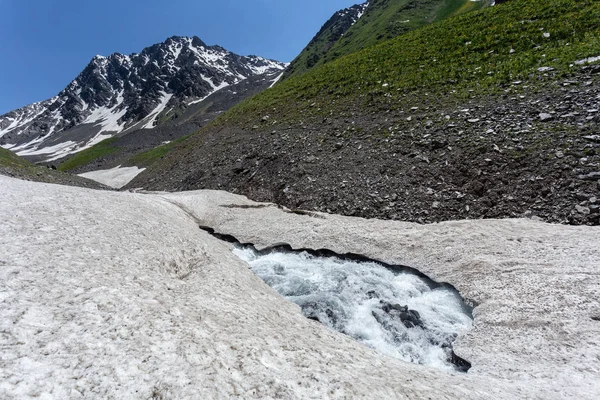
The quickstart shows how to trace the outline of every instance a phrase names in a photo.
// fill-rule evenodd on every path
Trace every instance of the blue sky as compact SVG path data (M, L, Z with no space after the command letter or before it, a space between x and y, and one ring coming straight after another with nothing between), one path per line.
M362 0L148 0L142 1L112 0L0 0L0 115L16 108L52 97L65 87L87 64L95 54L108 55L115 52L130 54L172 36L197 36L209 44L218 44L236 53L244 55L254 54L283 61L291 61L310 40L326 20L337 10L353 5Z

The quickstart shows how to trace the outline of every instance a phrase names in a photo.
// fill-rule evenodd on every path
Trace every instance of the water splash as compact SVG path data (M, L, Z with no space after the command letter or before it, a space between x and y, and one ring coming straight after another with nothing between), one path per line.
M253 272L282 295L300 306L305 316L319 321L330 328L345 334L381 353L406 361L435 367L450 371L468 371L470 364L456 356L452 350L452 343L458 335L470 329L472 325L471 311L456 290L449 286L437 283L409 268L391 266L371 260L360 260L358 256L337 256L325 251L325 256L313 251L293 251L286 245L258 251L251 245L241 245L237 243L234 253L249 264Z

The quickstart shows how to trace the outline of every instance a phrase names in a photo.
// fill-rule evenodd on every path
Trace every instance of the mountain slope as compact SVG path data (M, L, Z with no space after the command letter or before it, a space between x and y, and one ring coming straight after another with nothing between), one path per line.
M541 2L514 0L506 3L432 24L291 78L237 106L171 152L132 182L132 187L175 190L199 188L219 188L297 208L312 209L354 215L428 222L452 219L536 215L548 221L599 224L597 181L600 177L599 99L600 45L596 21L600 20L600 2L560 0Z
M176 143L184 140L191 134L196 132L215 118L234 105L270 87L282 75L278 72L274 74L263 74L252 77L218 90L201 101L188 105L179 111L177 117L163 122L159 125L152 129L131 130L125 133L103 141L64 159L58 165L58 169L75 173L80 173L114 168L120 165L135 166L141 166L138 161L143 160L143 167L155 160L154 156L162 153L163 147L170 148Z
M448 17L479 9L490 3L486 0L477 1L465 0L371 0L367 2L339 11L326 23L308 45L290 65L284 74L285 78L300 74L312 68L400 35L430 23L438 21Z
M64 173L48 168L35 165L23 159L10 151L0 147L0 174L25 180L84 187L99 189L108 189L107 187L94 181Z
M33 160L51 161L82 150L116 134L129 132L138 129L151 129L163 122L177 118L188 106L198 103L214 92L253 77L266 74L278 74L285 68L285 64L255 56L242 57L217 46L208 46L198 38L172 37L163 42L144 49L140 54L124 55L116 53L108 57L96 56L74 81L54 98L27 106L0 116L0 145Z
M331 48L363 15L369 4L368 2L359 5L355 5L337 12L329 19L301 53L292 61L284 73L284 78L302 73L320 63L324 56Z

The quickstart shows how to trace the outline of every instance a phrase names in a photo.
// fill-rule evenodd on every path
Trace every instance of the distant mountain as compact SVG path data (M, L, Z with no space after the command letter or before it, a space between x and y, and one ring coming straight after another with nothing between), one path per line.
M52 161L80 151L116 134L122 134L141 129L152 129L159 124L176 119L190 106L198 103L212 94L228 86L235 85L248 79L271 74L275 78L285 69L286 64L256 56L240 56L217 46L209 46L197 37L172 37L163 42L144 49L140 54L124 55L116 53L108 57L95 56L84 70L57 96L45 101L29 105L0 116L0 145L30 159L37 161ZM236 104L235 98L228 102Z
M300 74L314 67L395 37L430 23L435 22L456 15L479 9L487 5L494 4L492 0L371 0L337 12L327 21L307 46L291 64L284 74L284 78Z
M356 5L336 12L324 25L302 52L290 65L283 75L285 77L304 72L319 63L323 57L330 49L363 15L369 4L368 2Z

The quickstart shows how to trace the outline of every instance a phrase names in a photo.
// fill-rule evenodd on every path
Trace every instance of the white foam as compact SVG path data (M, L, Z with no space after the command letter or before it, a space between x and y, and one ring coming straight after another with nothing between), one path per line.
M472 327L472 320L465 311L464 305L456 292L440 287L432 289L426 281L416 275L408 273L396 273L377 263L347 261L337 258L314 257L306 253L289 253L275 252L262 256L251 248L238 248L233 252L248 263L253 271L280 294L301 306L305 315L318 318L321 322L333 329L343 332L364 344L384 354L410 362L428 365L448 370L455 369L448 361L450 353L448 348L457 336ZM426 330L419 327L407 328L399 318L392 317L383 311L381 300L386 304L399 304L419 313Z

